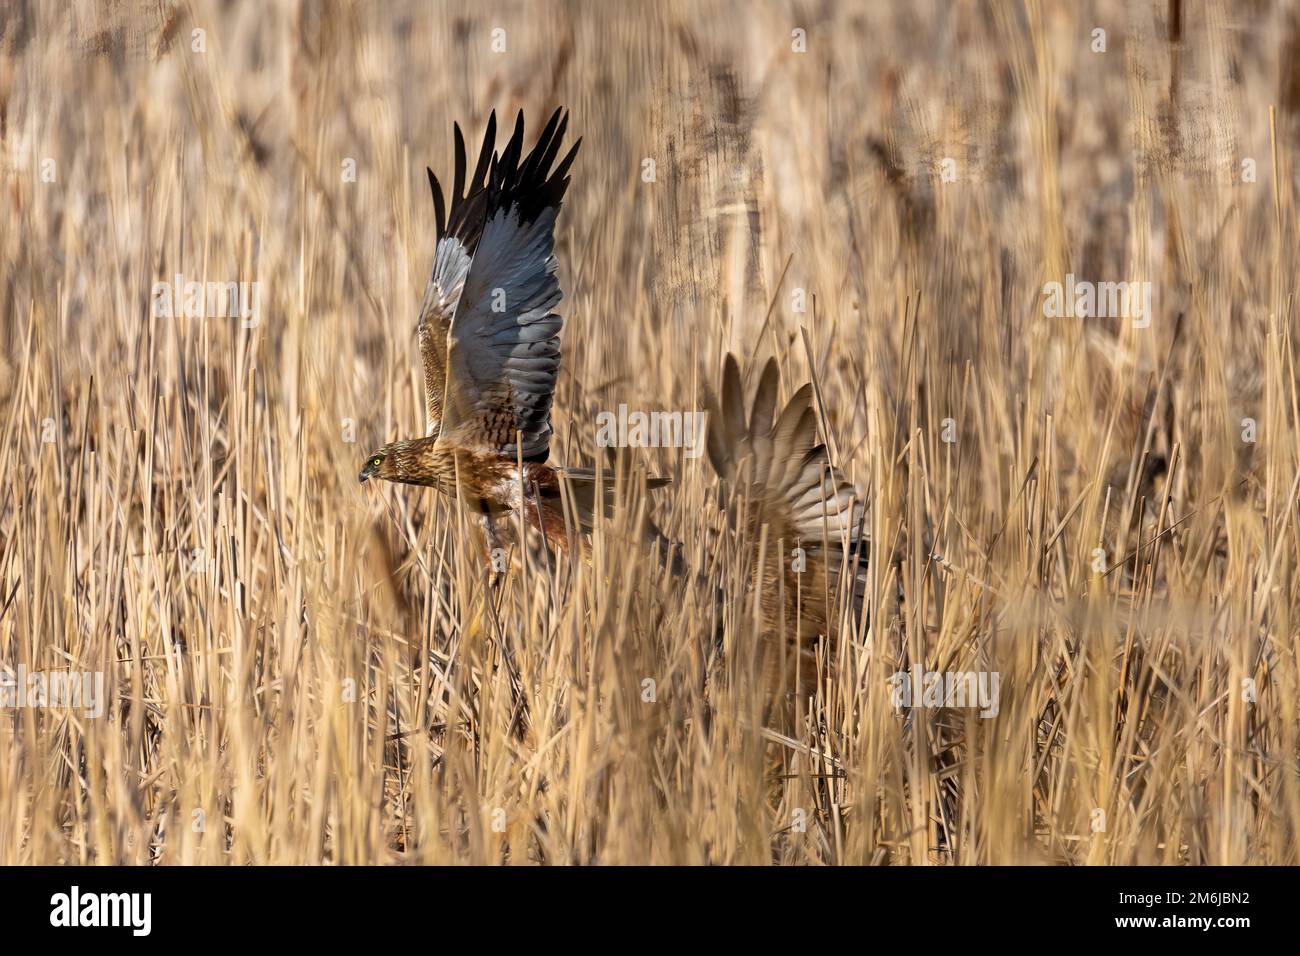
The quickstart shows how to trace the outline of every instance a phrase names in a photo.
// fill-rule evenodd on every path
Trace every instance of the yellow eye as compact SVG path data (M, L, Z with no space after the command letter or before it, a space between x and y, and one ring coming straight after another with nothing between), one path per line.
M380 466L382 459L381 457L376 457L372 459L371 464L376 467Z

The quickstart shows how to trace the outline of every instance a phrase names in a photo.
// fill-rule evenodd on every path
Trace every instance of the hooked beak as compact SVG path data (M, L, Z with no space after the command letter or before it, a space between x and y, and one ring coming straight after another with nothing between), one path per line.
M368 462L359 475L359 482L364 483L371 477L377 473L378 469L372 464Z

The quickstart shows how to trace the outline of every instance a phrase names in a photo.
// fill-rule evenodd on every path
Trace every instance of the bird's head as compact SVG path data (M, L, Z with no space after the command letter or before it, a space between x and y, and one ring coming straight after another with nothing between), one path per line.
M432 453L437 438L431 437L393 441L372 452L365 460L358 479L363 483L373 476L389 481L420 485L437 484L433 470L433 459L437 458Z
M385 478L391 480L391 474L393 466L392 444L382 447L368 456L359 475L359 482L365 482L372 477Z

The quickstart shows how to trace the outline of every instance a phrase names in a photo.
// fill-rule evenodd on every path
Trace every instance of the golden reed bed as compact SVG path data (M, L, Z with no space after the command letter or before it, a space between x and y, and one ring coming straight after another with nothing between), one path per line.
M0 26L0 863L1296 863L1300 445L1296 380L1296 153L1300 140L1300 14L1295 3L1246 2L422 3L10 3ZM416 324L437 238L425 166L449 183L454 121L474 144L490 113L530 116L529 142L557 106L583 141L555 231L564 325L549 450L564 465L672 478L657 491L624 480L578 555L518 547L503 569L485 563L470 513L434 489L356 480L369 451L426 429ZM766 595L754 561L790 551L744 519L701 445L643 440L615 455L598 438L614 415L704 412L730 353L739 357L747 408L767 359L776 359L778 409L806 383L828 459L863 499L864 589L816 584L839 640L816 643L794 698L774 708L761 653Z

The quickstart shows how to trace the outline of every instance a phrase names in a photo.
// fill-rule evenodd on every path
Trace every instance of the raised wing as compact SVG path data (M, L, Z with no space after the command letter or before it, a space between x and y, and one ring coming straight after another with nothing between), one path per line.
M431 169L426 169L435 208L437 235L434 266L423 297L417 329L424 373L427 435L438 433L442 416L446 370L447 335L468 274L473 255L482 235L487 199L487 172L494 153L496 136L496 116L491 113L473 175L466 181L467 168L465 142L458 124L454 124L455 168L449 218L445 216L446 208L440 184Z
M748 419L745 413L740 373L735 358L729 354L725 360L721 403L708 392L707 448L710 460L721 479L757 507L755 528L767 523L769 539L783 538L789 546L797 544L809 549L820 549L824 542L832 551L856 546L865 510L852 485L843 479L831 463L825 446L817 442L817 421L811 404L812 388L807 383L793 395L778 418L776 414L778 376L776 361L770 358L762 372Z
M522 111L503 154L492 157L483 199L483 218L467 272L463 277L446 341L446 384L441 397L441 435L454 435L458 444L529 461L545 461L551 436L550 412L560 363L559 335L563 321L553 311L561 297L553 252L555 219L569 182L567 172L581 143L580 139L552 171L567 124L567 114L556 110L527 158L522 156L524 128Z

